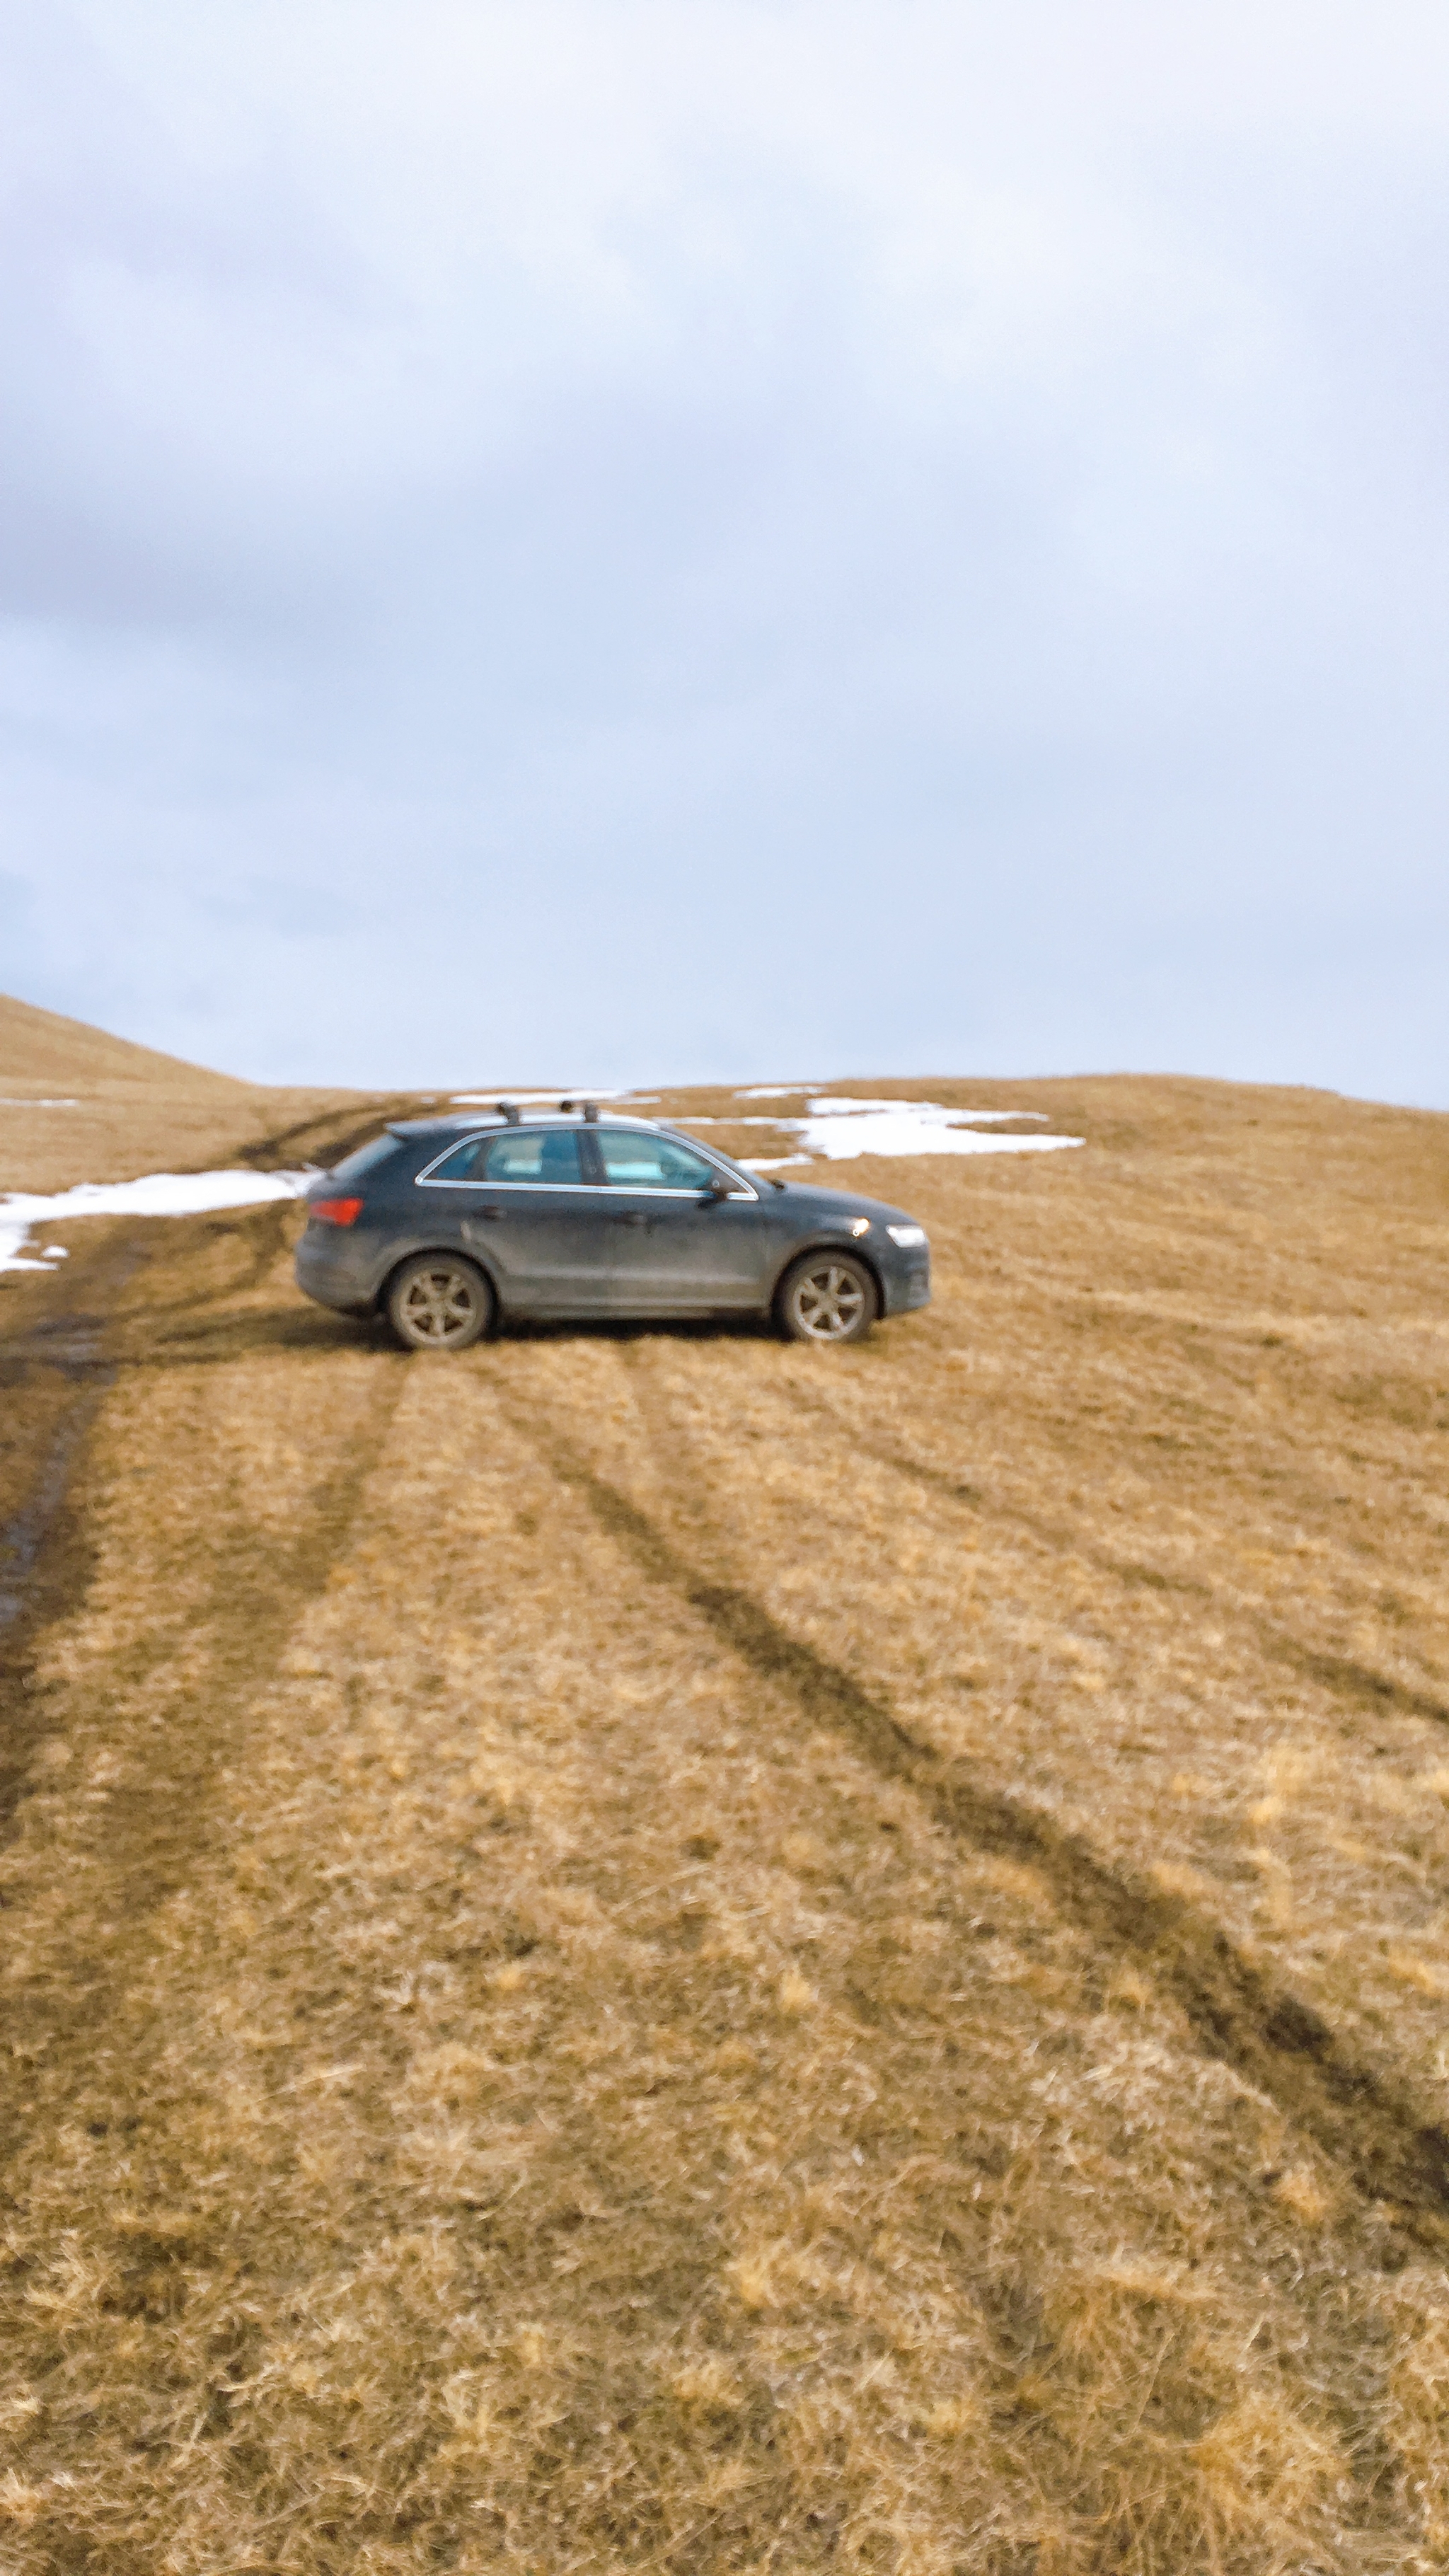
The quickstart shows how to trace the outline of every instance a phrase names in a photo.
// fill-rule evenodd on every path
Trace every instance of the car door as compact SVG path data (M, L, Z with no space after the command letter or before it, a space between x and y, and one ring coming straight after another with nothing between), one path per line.
M453 1236L484 1259L508 1311L539 1314L602 1313L610 1307L609 1232L602 1220L608 1192L583 1167L578 1128L519 1126L466 1140L419 1176L419 1188L432 1195Z
M761 1194L740 1176L724 1197L714 1190L721 1169L685 1142L645 1129L613 1128L600 1124L593 1138L608 1185L610 1310L637 1315L759 1309L767 1301L770 1245Z

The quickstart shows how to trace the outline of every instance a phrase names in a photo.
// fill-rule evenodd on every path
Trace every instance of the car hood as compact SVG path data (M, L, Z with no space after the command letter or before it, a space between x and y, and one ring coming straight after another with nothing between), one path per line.
M863 1215L875 1222L913 1224L920 1221L897 1206L858 1194L818 1186L787 1182L778 1195L778 1203L797 1211L802 1217L826 1222L839 1221L846 1223Z

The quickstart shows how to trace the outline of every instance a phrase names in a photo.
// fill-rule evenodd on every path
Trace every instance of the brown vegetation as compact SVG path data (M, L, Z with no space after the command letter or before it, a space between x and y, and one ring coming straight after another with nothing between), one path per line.
M295 1298L284 1212L82 1231L62 1279L0 1285L0 1368L36 1460L76 1405L70 1497L29 1571L6 1677L27 1769L0 1872L11 2153L5 2214L0 2564L22 2576L340 2576L353 2570L888 2571L890 2576L1422 2569L1449 2564L1448 1642L1441 1567L1449 1429L1449 1124L1313 1095L1125 1080L932 1088L932 1095L1040 1110L1089 1141L1073 1156L843 1166L837 1177L918 1209L936 1246L934 1307L830 1356L747 1331L535 1331L449 1361L411 1360ZM350 1134L366 1103L302 1104Z
M187 1171L228 1165L271 1143L275 1159L307 1159L308 1139L324 1118L334 1128L352 1104L365 1109L366 1096L339 1090L284 1090L251 1085L195 1067L0 994L0 1191L57 1191L84 1181L128 1179L161 1169Z

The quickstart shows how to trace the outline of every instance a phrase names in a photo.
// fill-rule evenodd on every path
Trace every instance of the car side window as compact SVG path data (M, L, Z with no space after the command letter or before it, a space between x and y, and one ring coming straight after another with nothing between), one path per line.
M429 1181L472 1185L529 1184L540 1186L581 1187L583 1179L577 1131L538 1129L520 1129L467 1138L428 1173Z
M646 1132L615 1131L600 1127L597 1139L608 1181L615 1186L639 1190L704 1191L712 1186L717 1169L703 1156L669 1138Z
M458 1146L426 1174L427 1180L439 1182L462 1182L475 1178L474 1169L480 1150L481 1140L474 1135Z
M485 1145L475 1177L494 1185L498 1183L577 1188L584 1185L577 1131L520 1129L493 1136Z

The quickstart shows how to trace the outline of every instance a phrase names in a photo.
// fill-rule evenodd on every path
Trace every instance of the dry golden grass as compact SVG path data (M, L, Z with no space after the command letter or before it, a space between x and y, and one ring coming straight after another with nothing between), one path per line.
M1446 1791L1447 1122L1302 1095L1129 1081L930 1090L1050 1114L1089 1138L1070 1158L845 1167L838 1177L919 1209L936 1244L937 1303L850 1353L816 1355L751 1332L540 1332L417 1363L294 1299L280 1215L96 1232L47 1297L104 1296L106 1384L49 1369L38 1288L4 1311L15 1404L91 1402L82 1479L8 1679L28 1769L0 1873L12 2149L5 2210L0 2564L20 2576L342 2576L343 2571L887 2570L893 2576L1437 2569L1449 2562Z
M306 1160L313 1120L345 1118L353 1103L365 1115L366 1096L342 1091L265 1088L209 1073L0 994L0 1191L57 1191L87 1180L122 1180L164 1168L184 1171L223 1165L267 1139L295 1139L295 1160ZM14 1281L0 1273L0 1291L12 1297Z

